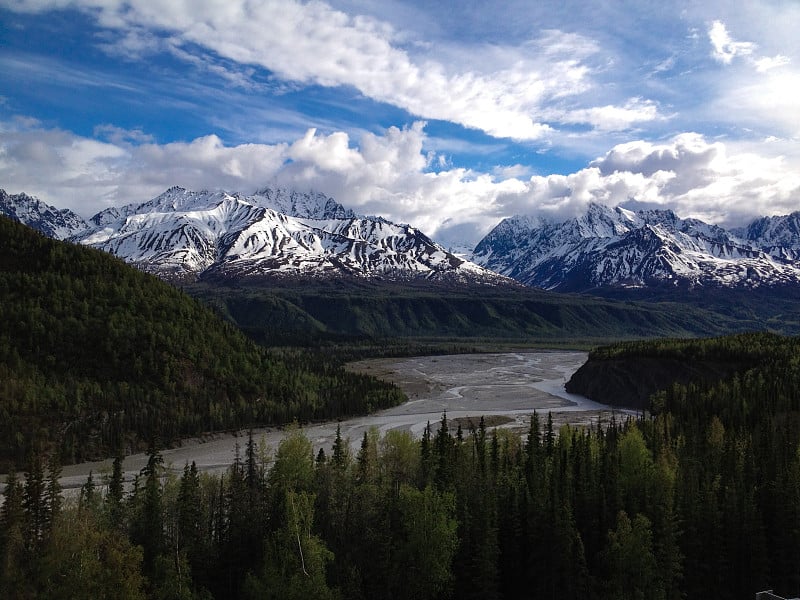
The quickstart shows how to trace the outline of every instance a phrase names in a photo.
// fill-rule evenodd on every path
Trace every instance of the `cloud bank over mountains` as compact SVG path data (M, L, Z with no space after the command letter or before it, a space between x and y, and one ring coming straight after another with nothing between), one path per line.
M106 142L83 138L65 131L44 129L36 124L2 123L4 132L0 164L0 178L10 190L26 190L86 216L107 207L150 199L177 182L188 182L193 189L226 189L251 193L266 184L322 191L359 213L381 215L395 221L410 223L447 244L473 244L503 217L518 214L538 214L555 220L580 214L590 202L670 208L680 215L727 225L738 225L758 215L792 213L800 196L800 171L783 157L765 158L749 152L747 148L708 140L698 133L680 134L662 143L638 141L617 145L585 168L570 174L498 177L461 168L439 168L434 155L424 152L425 124L420 121L405 129L390 128L382 135L367 133L359 140L350 140L346 133L321 134L313 130L290 143L227 146L214 134L187 142L157 143L131 143L123 132L114 131Z
M0 51L0 75L18 83L0 94L0 186L11 192L24 191L87 216L108 206L148 200L172 185L249 193L267 184L318 190L362 214L377 214L418 227L448 245L471 245L505 216L533 213L555 219L577 215L591 202L671 208L680 215L731 226L761 215L787 214L800 204L800 116L795 93L800 87L800 50L796 42L800 5L791 1L756 1L733 9L722 0L635 9L617 3L547 2L476 3L453 10L413 0L350 1L247 0L154 3L148 0L0 0L0 16L7 16L9 45ZM65 54L45 42L58 33L75 49Z

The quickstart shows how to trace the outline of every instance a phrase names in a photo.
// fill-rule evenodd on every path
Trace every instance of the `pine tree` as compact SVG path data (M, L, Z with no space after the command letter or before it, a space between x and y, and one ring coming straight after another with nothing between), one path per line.
M356 458L357 468L356 478L360 483L375 482L378 475L377 430L374 428L364 432L360 448Z
M341 435L341 426L337 425L336 435L333 446L332 453L332 462L335 469L340 472L344 470L348 466L349 458L349 453L347 445Z
M453 439L450 435L446 411L443 414L434 442L434 450L436 457L436 468L434 481L438 490L444 490L449 489L453 481Z
M196 580L202 576L201 569L204 557L203 512L201 503L200 480L194 460L191 465L186 464L180 481L177 502L178 519L177 552L185 555L188 563Z
M28 470L26 474L22 505L25 513L26 529L27 529L25 537L28 550L31 556L38 555L43 539L49 518L47 497L43 469L40 456L36 453L30 460Z
M144 489L140 491L142 498L135 498L139 506L139 512L133 525L131 535L134 542L142 546L143 550L143 569L145 576L152 580L156 573L156 566L158 558L164 550L164 530L162 496L162 489L160 479L163 462L163 457L152 443L148 451L148 462L141 472L145 479Z
M49 535L52 530L53 524L60 513L62 504L62 492L59 480L62 471L59 459L57 455L53 452L48 459L48 473L46 491L45 493L47 508L46 512L47 518L45 526L45 535Z
M21 593L27 585L25 546L25 516L23 508L23 488L14 471L10 471L6 479L5 500L0 509L0 596L10 598L16 590Z
M124 461L119 453L114 459L112 468L112 472L108 482L108 488L105 498L105 502L108 519L112 529L121 529L123 520L123 488L124 484L123 480L122 461Z
M431 431L430 422L429 420L421 436L420 447L420 482L419 487L423 488L432 483L435 470L433 459L433 453L431 441Z
M96 487L94 483L92 470L90 470L87 480L81 488L79 498L79 509L84 510L93 510L96 508L97 498Z
M555 437L553 421L552 416L552 412L548 412L548 416L546 424L544 439L544 445L547 456L552 456L553 454L555 442Z

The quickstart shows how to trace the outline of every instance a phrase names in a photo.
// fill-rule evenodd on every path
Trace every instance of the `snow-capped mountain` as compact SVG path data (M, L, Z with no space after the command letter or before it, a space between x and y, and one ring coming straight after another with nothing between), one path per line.
M745 228L733 230L734 234L757 245L771 256L779 259L796 261L800 260L800 210L789 215L773 217L765 217L758 219Z
M218 191L193 191L174 187L148 202L107 209L92 217L88 224L81 221L69 230L71 241L101 249L119 257L143 270L174 280L193 280L198 278L235 279L274 276L330 277L343 275L392 279L438 279L492 283L511 283L507 279L452 254L409 225L399 225L378 217L360 217L323 194L266 189L249 196ZM46 215L62 216L59 211L42 211Z
M79 216L68 209L57 209L39 200L24 193L10 195L0 188L0 214L18 221L52 238L63 240L87 228L86 222Z
M683 287L754 287L800 283L800 212L783 217L767 217L754 222L746 228L732 232L696 219L681 219L669 210L630 211L620 207L613 209L592 203L581 217L555 222L533 217L512 217L501 222L476 247L472 257L474 262L531 286L562 291L586 291L606 286L629 287L660 286Z

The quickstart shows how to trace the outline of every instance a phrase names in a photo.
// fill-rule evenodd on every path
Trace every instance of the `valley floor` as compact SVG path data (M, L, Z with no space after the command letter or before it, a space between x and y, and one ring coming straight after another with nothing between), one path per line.
M322 448L329 452L339 424L343 438L348 438L355 452L365 431L376 427L381 433L393 429L409 430L418 438L428 423L436 430L445 410L453 430L461 423L466 435L470 421L477 423L481 415L485 415L490 426L498 425L523 432L528 430L530 415L537 410L541 416L552 411L554 424L587 424L623 417L627 413L566 392L563 385L587 359L587 353L568 351L523 351L517 352L365 360L350 364L349 368L395 382L410 399L403 405L364 416L341 421L306 425L303 430L317 451ZM185 464L194 461L200 471L223 471L234 461L236 444L243 450L247 440L247 431L186 440L180 447L162 451L165 462L178 475ZM99 462L83 463L64 467L61 482L65 490L77 490L85 481L91 469L97 482L111 470L111 460ZM280 428L254 429L254 437L274 451L286 433ZM147 457L144 453L125 457L124 466L126 480L130 481L146 465Z

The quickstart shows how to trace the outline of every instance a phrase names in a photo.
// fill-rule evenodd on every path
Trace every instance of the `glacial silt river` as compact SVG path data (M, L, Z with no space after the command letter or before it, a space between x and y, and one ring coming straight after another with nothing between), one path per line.
M468 418L491 417L493 422L522 432L527 431L531 414L537 410L543 421L546 414L552 411L554 423L586 424L621 416L619 411L579 396L566 393L563 384L587 359L587 353L567 351L524 351L503 353L434 356L367 360L350 364L349 368L393 381L407 394L410 400L402 405L361 417L304 426L303 430L312 442L316 451L322 446L328 453L338 427L354 448L359 446L364 432L374 427L382 433L392 429L408 430L419 437L428 423L436 430L444 410L453 422ZM246 440L246 431L184 441L180 447L162 451L165 463L176 472L182 471L184 464L194 461L201 471L222 471L233 462L237 442L243 450ZM62 487L73 490L83 484L91 470L97 483L102 482L102 475L111 471L111 460L66 466L63 470ZM285 434L279 428L254 429L254 436L274 451ZM147 463L144 453L125 457L124 469L128 481Z

